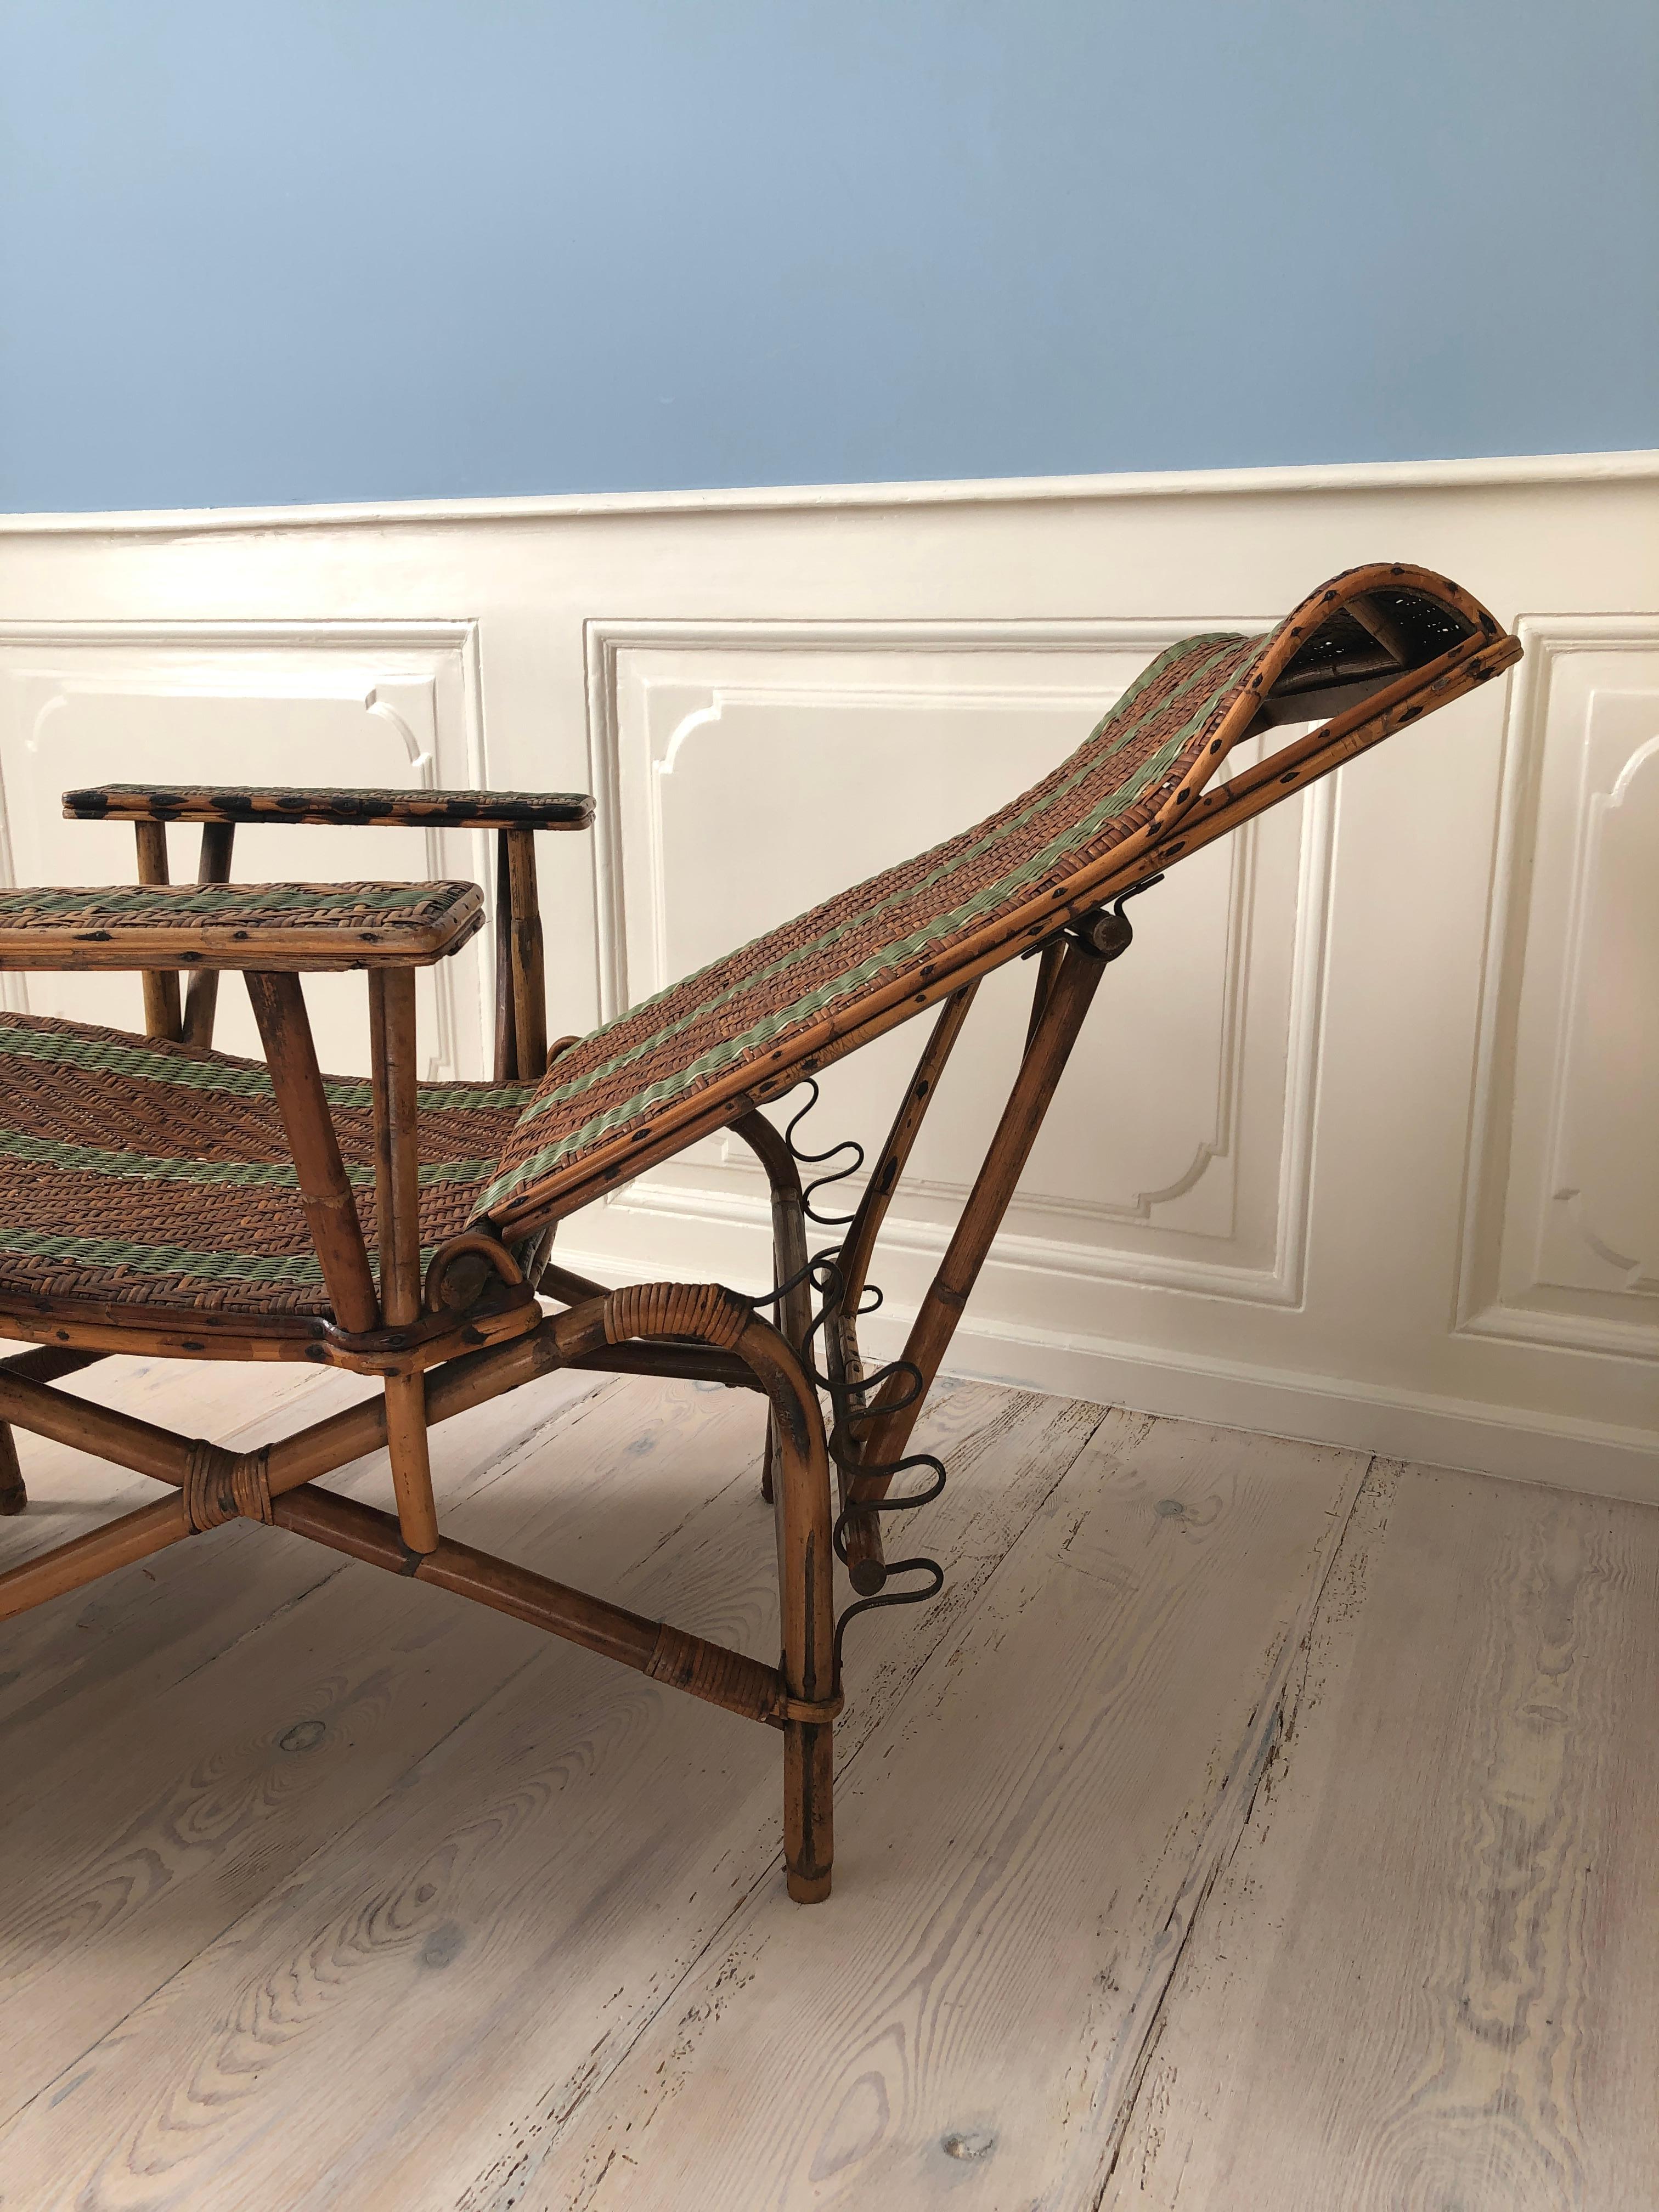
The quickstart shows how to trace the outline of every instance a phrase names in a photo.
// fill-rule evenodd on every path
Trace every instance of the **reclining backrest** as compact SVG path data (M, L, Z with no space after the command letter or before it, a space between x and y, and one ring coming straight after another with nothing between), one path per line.
M1073 917L1179 859L1397 728L1496 673L1520 653L1488 611L1445 579L1404 564L1375 564L1334 579L1263 636L1212 634L1188 639L1164 652L1112 707L1073 756L997 815L824 903L678 982L568 1048L553 1062L525 1112L478 1209L505 1235L523 1235L788 1089L804 1075L1056 933ZM1322 718L1325 726L1218 787L1212 781L1230 750L1260 728Z

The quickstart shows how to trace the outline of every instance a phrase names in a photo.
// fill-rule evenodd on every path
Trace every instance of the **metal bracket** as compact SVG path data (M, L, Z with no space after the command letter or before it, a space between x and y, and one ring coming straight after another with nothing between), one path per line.
M1092 951L1105 962L1115 960L1128 950L1134 936L1132 924L1122 910L1126 902L1159 884L1164 878L1160 872L1139 881L1107 904L1088 911L1075 919L1061 934Z

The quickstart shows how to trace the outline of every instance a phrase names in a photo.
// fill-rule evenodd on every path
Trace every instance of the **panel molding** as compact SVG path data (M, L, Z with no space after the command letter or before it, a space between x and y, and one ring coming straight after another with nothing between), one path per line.
M1659 1498L1659 1404L1640 1306L1547 1194L1582 1179L1593 1231L1617 1255L1649 1256L1651 1184L1625 1152L1641 1138L1650 1060L1614 1094L1602 1077L1620 1018L1619 973L1646 977L1652 763L1615 830L1585 949L1596 987L1570 1091L1568 1175L1531 1182L1549 1103L1551 994L1559 980L1577 787L1559 744L1598 687L1647 692L1651 659L1623 656L1659 628L1658 452L1310 468L0 520L0 655L33 661L71 640L174 641L166 658L228 659L278 641L265 666L318 649L465 652L478 781L552 789L596 782L588 750L611 705L603 664L621 651L628 863L642 866L641 764L725 658L626 652L629 640L845 642L871 660L795 663L823 684L1023 681L1026 652L1038 690L1124 671L1207 608L1283 610L1332 571L1385 554L1421 559L1463 582L1550 663L1558 688L1537 807L1539 677L1527 664L1319 787L1334 848L1276 813L1260 836L1240 1140L1149 1224L1048 1211L1042 1192L1124 1204L1179 1176L1212 1121L1226 869L1182 871L1084 1044L1084 1064L969 1313L954 1364L1002 1380L1622 1494L1638 1462ZM799 790L834 805L839 743L861 769L917 732L888 843L927 843L949 803L936 777L960 741L975 801L1011 763L1055 749L1070 708L1031 726L1002 709L954 736L951 718L828 711L799 725L744 707L727 733L694 732L665 792L670 956L684 967L789 899L793 863L774 856L754 886L696 890L700 846L720 865L721 815L762 840ZM766 1207L709 1145L667 1172L686 1193L659 1212L649 1183L562 1228L570 1263L599 1279L769 1279ZM51 799L76 759L169 758L166 703L76 707L20 776L37 686L5 701L18 859L64 881L80 870ZM593 849L586 836L539 842L552 1027L586 1030L624 938L614 871L598 887L607 943L595 944ZM966 1097L915 1162L919 1180L961 1176L1018 1036L1018 974L993 981L964 1050ZM407 745L374 712L302 708L295 727L313 774L406 775ZM233 704L221 742L213 705L185 702L179 747L250 781L283 751L283 709ZM872 1349L926 1287L951 1193L919 1188L886 1271L893 1305L872 1323ZM1533 873L1541 925L1520 999L1521 1096L1503 1065L1511 967L1504 933ZM875 1128L909 1038L868 1070L831 1074L830 1120ZM471 1069L489 1065L488 945L474 942L453 975ZM1645 736L1638 707L1602 697L1593 710L1596 793ZM1544 1279L1583 1286L1542 1314L1492 1303L1528 1282L1526 1230L1541 1209L1552 1222ZM1113 1097L1147 1001L1170 995L1156 1073L1138 1099ZM1297 865L1304 912L1328 898L1328 925L1300 949L1294 1042L1285 1028ZM799 900L830 887L838 842L826 818ZM447 873L486 878L487 858L446 839ZM785 676L796 647L777 659L732 657L728 672ZM873 830L847 837L849 877L884 845ZM131 839L87 830L94 848L131 872ZM322 1025L356 1040L355 986ZM422 701L384 691L377 702L422 730ZM626 920L645 962L644 908L629 882ZM879 646L961 646L909 665ZM1515 1193L1501 1188L1515 1103ZM980 638L1004 649L1000 665L967 658ZM1051 657L1103 639L1125 653ZM459 731L454 686L446 676L446 732ZM459 740L446 744L443 777L459 780ZM383 872L419 867L415 841ZM1283 1056L1298 1073L1282 1117Z
M1659 1323L1551 1304L1543 1285L1528 1304L1506 1295L1500 1279L1506 1236L1516 1069L1513 1061L1532 907L1536 840L1553 690L1558 668L1565 657L1611 650L1654 656L1656 689L1659 689L1659 614L1537 615L1523 616L1516 625L1526 653L1515 674L1504 730L1500 790L1489 896L1454 1323L1459 1334L1565 1351L1595 1352L1646 1360L1659 1360ZM1571 1042L1580 1018L1574 987L1581 969L1595 836L1610 802L1607 794L1591 794L1573 825L1573 851L1565 916L1565 952L1551 1034L1550 1096L1540 1157L1553 1169L1560 1158ZM1626 784L1651 743L1627 763L1615 784ZM1545 1228L1540 1212L1532 1242L1536 1251Z
M1100 1334L1086 1328L1058 1330L1002 1316L984 1318L970 1308L953 1340L946 1370L953 1376L1030 1389L1178 1419L1364 1450L1432 1466L1479 1470L1496 1476L1659 1505L1659 1454L1651 1429L1499 1406L1490 1401L1224 1357ZM872 1361L898 1357L914 1309L896 1301L860 1328ZM609 1285L645 1278L605 1248L573 1245L562 1254L565 1265Z
M1016 650L1036 653L1090 650L1141 651L1150 657L1202 629L1264 629L1273 626L1270 616L1190 617L883 622L589 618L585 630L589 775L594 802L594 896L600 1019L610 1020L629 1006L622 841L619 662L625 651L681 647L713 651L796 651L831 653Z
M630 1004L624 895L621 676L623 654L654 649L853 654L1012 651L1038 656L1093 649L1152 657L1181 639L1207 629L1261 630L1272 626L1265 616L1195 616L1053 620L820 622L663 620L592 617L585 624L590 783L596 803L594 864L596 979L602 1020ZM1091 1244L1006 1226L994 1243L990 1263L1086 1282L1176 1290L1269 1306L1296 1307L1304 1297L1336 806L1334 782L1325 780L1303 795L1291 950L1282 1135L1277 1171L1273 1258L1271 1266L1235 1265L1204 1256L1133 1250L1103 1237ZM1021 1199L1022 1212L1062 1212L1105 1230L1146 1218L1151 1205L1192 1185L1237 1135L1243 1072L1239 1045L1249 963L1249 901L1255 850L1255 823L1234 841L1224 983L1223 1093L1217 1100L1217 1133L1171 1190L1140 1194L1133 1206L1085 1198ZM757 1174L753 1192L717 1191L672 1182L664 1171L607 1194L601 1204L620 1214L718 1223L760 1232L770 1214ZM947 1226L896 1209L883 1229L887 1249L937 1261L950 1239ZM695 710L676 728L675 741L737 699L822 702L823 692L723 683L714 706ZM901 1193L960 1205L969 1193L965 1182L908 1182ZM936 701L945 695L918 686L875 693L864 686L845 697ZM654 805L647 829L657 876L662 869ZM975 705L1028 694L1000 689L974 695ZM661 939L661 883L653 884L654 933ZM1077 690L1078 702L1101 708L1100 691ZM1060 686L1043 699L1070 699L1073 687Z
M438 782L440 745L459 741L468 782L488 783L477 622L470 617L442 620L331 618L226 621L167 619L0 621L0 678L52 687L36 709L27 741L33 749L47 725L78 699L108 696L353 703L390 732L423 787ZM444 963L431 975L436 1072L447 1077L458 1071L461 1036L483 1051L488 1043L485 1012L459 1000L453 963ZM8 884L16 881L9 796L0 778L0 872ZM428 825L421 829L424 869L434 878L444 875L442 830ZM3 1002L14 1011L25 1011L24 977L3 978ZM474 874L487 866L488 841L481 833L465 833ZM441 726L449 705L439 694L447 679L459 701L459 732Z
M405 526L457 526L628 516L665 516L950 507L991 507L1131 500L1382 491L1448 492L1516 486L1589 485L1659 477L1659 447L1598 452L968 479L531 495L185 509L0 515L0 535L125 537Z

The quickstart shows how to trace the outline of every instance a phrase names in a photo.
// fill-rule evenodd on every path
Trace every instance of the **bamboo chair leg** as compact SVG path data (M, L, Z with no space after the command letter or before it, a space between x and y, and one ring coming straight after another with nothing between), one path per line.
M423 1376L421 1373L387 1377L385 1385L387 1443L401 1534L410 1553L426 1555L437 1548L439 1534L431 1477Z
M190 1537L192 1527L180 1497L173 1495L152 1503L0 1574L0 1620L9 1619Z
M45 1382L79 1371L108 1356L102 1352L52 1346L39 1346L0 1362L0 1376ZM0 1423L0 1517L21 1514L28 1504L26 1483L19 1462L13 1428L9 1423Z
M769 1392L774 1412L775 1504L783 1639L782 1669L790 1698L801 1705L832 1704L835 1689L833 1559L830 1462L820 1407L799 1359L776 1330L753 1319L736 1348ZM801 1714L787 1717L784 1724L784 1833L787 1892L793 1902L823 1902L830 1894L833 1854L833 1720Z
M206 1049L212 1045L219 981L218 970L204 969L193 973L187 981L180 1036L185 1044ZM229 880L234 833L234 823L204 823L197 878L198 884L222 884Z
M383 1322L392 1328L408 1327L418 1318L421 1308L417 1131L417 1060L415 975L411 969L372 969L369 977L370 1030L376 1139L376 1200L380 1260L380 1301ZM387 1377L386 1384L387 1442L402 1533L410 1551L424 1554L435 1549L439 1534L430 1476L423 1377L419 1372Z
M9 1425L0 1424L0 1516L14 1516L25 1511L28 1503L27 1489L20 1464L13 1431Z
M301 1203L337 1322L345 1330L360 1334L376 1328L380 1318L375 1282L368 1263L352 1190L345 1172L316 1056L298 974L248 972L246 980L297 1176Z
M1042 1014L1064 957L1065 945L1063 939L1054 938L1044 945L1039 957L1038 972L1029 1016L1024 1049L1029 1049L1037 1033Z
M901 1458L1015 1188L1108 963L1091 944L1073 940L1050 974L1039 975L1040 1001L1020 1066L989 1148L939 1268L909 1333L902 1359L921 1379L898 1372L877 1400L873 1417L860 1438L859 1458L872 1468L890 1466ZM879 1591L886 1578L878 1516L858 1507L884 1498L891 1478L876 1475L853 1483L845 1527L846 1560L854 1587L865 1595Z
M845 1237L840 1255L843 1307L849 1322L856 1319L878 1235L896 1187L977 992L978 980L972 981L945 1001L927 1042Z
M978 981L972 981L945 1002L899 1105L891 1128L846 1232L838 1261L842 1281L839 1310L830 1316L825 1338L832 1372L849 1407L863 1408L865 1364L858 1339L857 1322L877 1238L896 1189L977 992ZM878 1522L865 1514L854 1540L867 1553L877 1540ZM846 1451L837 1455L841 1503L844 1509L853 1498ZM860 1574L867 1583L871 1574L855 1556L850 1561L857 1588Z
M555 1316L545 1325L564 1363L605 1352L628 1337L698 1337L740 1358L772 1401L777 1443L775 1516L782 1638L785 1851L788 1893L798 1903L819 1902L830 1895L833 1853L833 1724L839 1701L836 1680L831 1492L827 1442L817 1399L799 1359L780 1333L717 1285L658 1285L617 1291Z
M150 1038L174 1042L179 1039L181 1027L179 976L176 971L143 971L142 975L145 1033ZM138 879L141 884L167 884L169 881L166 827L162 822L140 821L135 823Z
M539 911L533 830L514 826L505 832L512 896L511 934L514 1025L520 1080L539 1082L547 1065L546 1010L542 930Z
M784 1723L784 1809L786 1884L788 1897L797 1905L826 1902L832 1890L834 1736L833 1723L791 1720Z
M519 1076L513 945L513 890L507 830L501 828L496 835L495 892L493 938L495 969L495 1038L494 1075L497 1085L515 1081Z
M778 1324L793 1351L802 1357L811 1320L811 1283L804 1277L808 1258L803 1195L797 1163L782 1135L765 1115L757 1110L732 1124L733 1131L749 1144L764 1167L770 1186L774 1243L775 1282L793 1285L779 1303ZM766 1504L774 1503L778 1450L775 1417L769 1413L763 1462L760 1494Z

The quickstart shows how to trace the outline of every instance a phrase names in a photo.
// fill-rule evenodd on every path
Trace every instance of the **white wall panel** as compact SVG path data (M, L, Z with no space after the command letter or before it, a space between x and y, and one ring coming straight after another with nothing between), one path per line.
M1474 1198L1462 1316L1466 1329L1545 1345L1584 1346L1659 1360L1659 621L1640 618L1527 621L1525 678L1516 686L1504 807L1502 859L1494 883L1491 990L1480 1073Z
M1265 624L1330 574L1367 558L1413 558L1457 577L1526 639L1521 671L1403 734L1135 902L1136 945L1109 978L957 1342L960 1368L1147 1407L1614 1492L1659 1497L1659 456L1589 457L1210 476L0 523L0 798L14 880L131 877L130 833L58 820L60 789L102 777L464 783L595 790L596 833L540 839L552 1033L580 1029L821 897L999 806L1064 755L1150 656L1194 627ZM561 1251L597 1276L767 1280L766 1205L747 1154L722 1139L659 1170L562 1227ZM930 1273L1006 1085L1032 972L1018 965L987 982L877 1261L890 1301L872 1334L893 1345ZM246 872L325 876L483 872L482 840L378 831L269 830L238 847ZM830 1073L809 1141L879 1137L921 1034L911 1026ZM482 1069L486 975L477 945L438 975L422 1021L434 1066ZM137 987L39 980L26 1003L136 1020ZM336 1066L363 1064L361 985L346 978L318 1024ZM227 1042L252 1045L235 991ZM175 874L194 865L185 832L173 832Z
M613 915L602 1003L625 1006L836 890L989 815L1069 753L1145 663L1174 640L1202 629L1266 627L1268 617L1216 617L1200 610L1159 623L922 626L594 625L590 641L602 907ZM1116 969L1032 1158L999 1249L1031 1268L1293 1303L1299 1296L1332 814L1322 789L1199 857L1182 875L1182 896L1137 902L1137 954ZM1019 965L989 980L975 1010L973 1074L947 1083L920 1143L890 1231L911 1254L938 1255L984 1151L998 1105L994 1071L1011 1071L1022 1039L1034 970ZM765 1185L745 1146L729 1138L712 1141L610 1202L614 1209L758 1222L766 1214ZM801 1140L815 1148L849 1131L875 1150L920 1040L908 1030L827 1073L822 1105ZM765 825L749 851L732 843L744 824Z
M0 625L0 860L11 884L75 884L136 879L131 826L65 821L60 799L66 788L110 781L340 784L414 787L471 783L483 776L471 625L212 624ZM478 875L483 843L465 833L431 830L248 825L235 831L235 872L240 880L366 879ZM434 1073L478 1072L482 1046L479 951L471 948L457 961L419 978L428 1067ZM0 980L8 1007L128 1027L141 1022L137 978L11 975ZM361 977L315 977L307 986L323 1064L345 1073L368 1068L366 998ZM258 1055L260 1044L246 995L233 979L222 992L216 1040L226 1050ZM200 831L180 824L168 830L170 872L176 882L194 878Z

